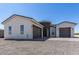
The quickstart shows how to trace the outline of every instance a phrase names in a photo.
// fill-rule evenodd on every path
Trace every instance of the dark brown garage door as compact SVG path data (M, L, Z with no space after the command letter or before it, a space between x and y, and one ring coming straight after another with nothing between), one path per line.
M71 28L59 28L59 36L62 37L71 37Z
M41 28L37 27L38 26L33 25L33 38L41 38Z

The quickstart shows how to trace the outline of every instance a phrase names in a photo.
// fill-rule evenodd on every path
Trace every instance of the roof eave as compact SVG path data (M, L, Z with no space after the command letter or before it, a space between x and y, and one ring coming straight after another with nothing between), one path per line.
M77 25L77 23L65 21L60 23L55 25L57 26L63 23L70 23L76 25Z

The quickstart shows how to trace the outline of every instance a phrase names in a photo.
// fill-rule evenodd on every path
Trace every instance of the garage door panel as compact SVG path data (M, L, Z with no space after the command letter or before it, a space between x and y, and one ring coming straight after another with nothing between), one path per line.
M59 28L59 36L62 37L71 37L71 28Z

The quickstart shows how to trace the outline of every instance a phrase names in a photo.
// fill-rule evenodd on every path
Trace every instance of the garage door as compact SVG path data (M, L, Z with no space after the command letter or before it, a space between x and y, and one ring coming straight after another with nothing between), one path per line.
M33 25L33 38L41 38L41 28L37 27L38 26Z
M59 28L59 36L62 37L71 37L71 28Z

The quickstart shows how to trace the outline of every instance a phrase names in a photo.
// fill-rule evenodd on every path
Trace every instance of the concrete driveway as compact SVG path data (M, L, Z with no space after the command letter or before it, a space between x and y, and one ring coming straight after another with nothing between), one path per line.
M1 39L0 40L0 54L3 55L75 55L79 54L79 38L49 38L48 40L44 41L22 41L8 40L4 40L3 38Z
M53 40L64 41L79 41L79 40L78 36L77 38L50 38L47 40Z

